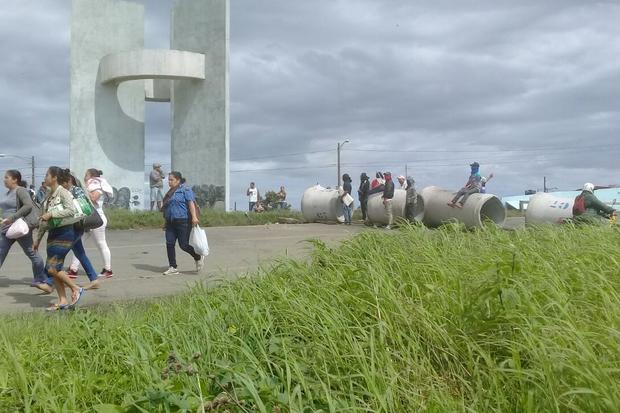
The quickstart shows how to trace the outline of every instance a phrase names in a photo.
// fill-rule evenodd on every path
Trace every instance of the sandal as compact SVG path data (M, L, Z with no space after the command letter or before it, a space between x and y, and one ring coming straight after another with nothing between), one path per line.
M69 305L67 304L63 304L61 305L57 304L53 304L53 305L47 308L46 307L46 311L51 312L60 311L69 309Z
M83 290L85 289L80 287L77 293L77 295L76 297L73 293L72 296L73 301L70 305L70 307L72 307L76 306L79 302L85 290Z

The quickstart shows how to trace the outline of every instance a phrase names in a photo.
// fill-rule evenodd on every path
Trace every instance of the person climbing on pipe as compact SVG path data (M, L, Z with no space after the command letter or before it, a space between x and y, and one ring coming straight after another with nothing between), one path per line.
M481 183L482 177L479 170L480 166L478 162L474 162L470 164L471 170L470 176L465 186L458 191L452 201L448 202L447 206L453 207L462 208L465 203L470 196L475 193L479 193L481 189ZM458 201L462 196L462 199L459 203Z
M599 200L594 194L595 186L591 183L585 183L583 187L582 193L575 198L573 210L574 221L578 223L602 223L608 219L613 219L616 214L615 209Z

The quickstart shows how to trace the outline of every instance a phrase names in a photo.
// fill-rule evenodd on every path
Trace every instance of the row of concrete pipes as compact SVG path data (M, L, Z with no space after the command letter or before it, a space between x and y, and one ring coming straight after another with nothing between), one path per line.
M462 208L449 207L448 203L454 196L453 192L433 186L424 188L419 194L414 213L416 221L424 223L427 227L436 227L449 222L460 222L469 228L481 227L485 221L491 221L498 225L503 225L506 218L506 208L499 198L491 194L472 194ZM324 188L318 185L307 189L304 193L301 204L303 216L308 222L344 222L344 216L338 190ZM560 198L548 193L537 193L530 198L525 217L526 225L551 224L560 224L573 217L573 210L574 199L568 198ZM368 218L371 224L386 225L388 220L382 200L382 193L370 195L368 202ZM393 200L393 211L394 221L405 218L406 196L406 190L396 189Z
M462 223L469 228L481 227L484 221L489 220L500 226L504 224L506 216L506 210L500 199L491 194L472 194L462 208L449 207L448 203L454 196L454 192L432 186L424 188L419 194L414 212L415 220L423 223L429 227L436 227L445 223L457 221ZM301 207L304 218L310 222L344 222L341 199L337 190L314 186L304 192L301 203ZM370 195L368 202L368 219L372 224L383 225L388 223L388 218L383 204L382 193ZM406 198L406 190L396 189L393 200L393 215L394 221L405 218Z

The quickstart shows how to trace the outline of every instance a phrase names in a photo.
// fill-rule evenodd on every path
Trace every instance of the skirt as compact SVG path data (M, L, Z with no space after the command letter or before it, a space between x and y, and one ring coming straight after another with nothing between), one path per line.
M47 245L47 258L45 267L46 273L50 276L48 272L51 269L55 269L57 272L62 270L64 266L64 262L67 255L72 249L79 236L74 229L74 225L70 225L51 229L48 234Z

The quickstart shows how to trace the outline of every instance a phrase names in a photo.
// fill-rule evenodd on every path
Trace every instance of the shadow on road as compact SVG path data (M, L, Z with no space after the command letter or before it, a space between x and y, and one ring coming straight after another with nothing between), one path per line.
M19 285L26 285L32 282L32 278L11 279L11 278L4 277L0 277L0 288L8 288L12 286Z
M34 292L32 294L15 292L11 292L6 295L13 298L16 303L22 303L29 304L33 308L45 308L49 305L51 297L55 297L55 294L38 294Z

